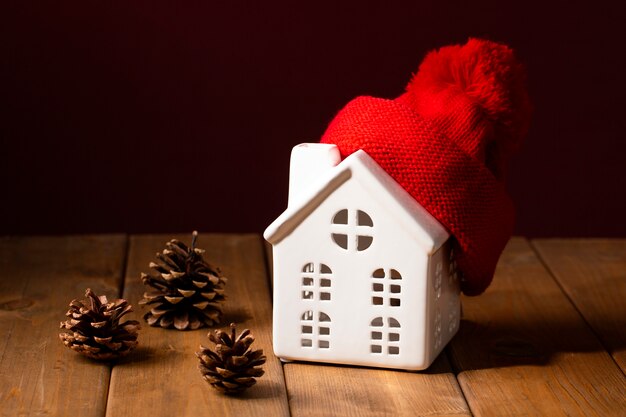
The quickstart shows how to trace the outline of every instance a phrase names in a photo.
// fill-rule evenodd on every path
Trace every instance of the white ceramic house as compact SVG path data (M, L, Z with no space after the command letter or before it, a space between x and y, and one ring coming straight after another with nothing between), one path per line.
M274 300L273 323L273 341L275 354L283 360L301 360L419 370L429 366L458 329L460 317L459 285L448 232L364 151L358 151L342 161L335 145L321 144L301 144L292 149L288 208L266 230L263 237L273 245Z

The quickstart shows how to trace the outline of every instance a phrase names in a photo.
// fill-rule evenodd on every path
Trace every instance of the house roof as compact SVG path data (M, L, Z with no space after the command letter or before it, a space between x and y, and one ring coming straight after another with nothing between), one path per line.
M382 198L381 202L394 212L394 217L401 226L429 253L436 251L448 238L449 234L445 228L413 198L363 150L359 150L346 158L336 166L330 169L315 182L311 184L298 200L289 205L287 209L267 227L264 233L264 238L273 245L277 244L294 231L317 207L346 182L350 180L357 180L368 187L374 187L374 195L383 195L387 194L389 198Z

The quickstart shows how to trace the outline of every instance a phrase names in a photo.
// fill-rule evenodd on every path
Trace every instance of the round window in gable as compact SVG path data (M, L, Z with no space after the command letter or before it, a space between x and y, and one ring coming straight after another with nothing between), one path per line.
M334 243L344 250L350 250L363 251L369 248L373 242L373 220L367 213L361 210L355 210L341 209L332 217L332 229L331 236Z

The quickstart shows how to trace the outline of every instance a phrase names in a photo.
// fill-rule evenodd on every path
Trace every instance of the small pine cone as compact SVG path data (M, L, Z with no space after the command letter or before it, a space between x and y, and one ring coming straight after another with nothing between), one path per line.
M256 378L263 375L264 371L260 366L264 364L266 360L262 350L253 350L249 347L255 340L247 328L237 337L235 324L230 324L231 335L224 331L218 330L209 333L209 338L215 345L215 351L202 345L196 355L200 361L199 368L204 379L213 387L227 394L236 394L241 392L255 384Z
M192 236L191 248L175 239L168 242L164 251L156 255L160 263L151 262L149 266L156 272L156 276L141 274L142 282L156 290L144 293L144 297L139 303L143 305L149 305L151 310L143 316L150 326L160 326L164 328L174 327L180 330L192 329L219 324L222 318L221 304L224 300L224 286L227 279L223 277L219 269L207 263L203 258L204 249L194 248L198 234L195 230Z
M122 317L132 311L132 307L125 299L118 299L109 303L106 296L97 296L91 289L87 289L85 294L88 299L79 301L75 299L69 304L70 308L66 314L70 318L60 324L60 329L65 329L59 336L64 345L75 351L94 359L103 360L116 359L126 355L136 347L138 332L140 326L138 321L130 320L120 323Z

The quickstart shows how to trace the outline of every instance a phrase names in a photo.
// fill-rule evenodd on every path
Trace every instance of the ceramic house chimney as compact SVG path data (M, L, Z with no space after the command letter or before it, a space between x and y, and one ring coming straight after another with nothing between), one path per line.
M306 189L321 176L341 162L340 154L336 145L332 144L310 143L303 143L293 148L290 161L289 191L288 204L292 205Z

